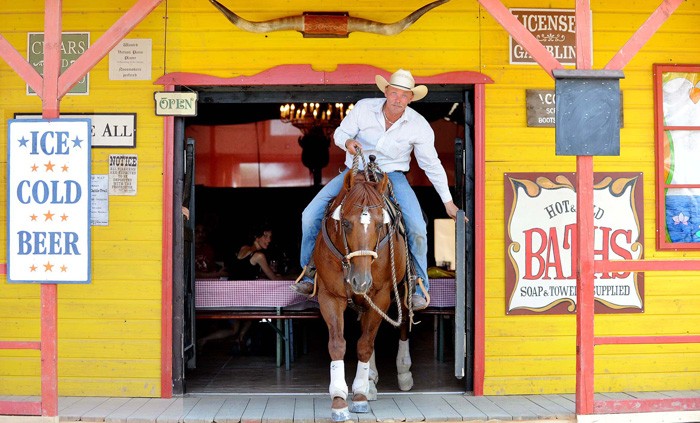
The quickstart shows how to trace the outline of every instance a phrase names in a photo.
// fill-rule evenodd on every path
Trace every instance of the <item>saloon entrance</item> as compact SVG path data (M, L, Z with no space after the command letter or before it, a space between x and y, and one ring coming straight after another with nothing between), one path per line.
M280 118L281 109L289 103L350 104L367 97L381 97L382 93L372 84L351 85L250 87L246 86L197 86L199 97L197 117L175 119L175 163L174 211L186 206L190 219L174 220L173 293L173 369L174 393L238 393L255 392L276 393L325 392L327 388L327 331L321 318L291 319L284 324L261 314L251 317L251 330L244 344L234 344L232 338L197 344L207 334L232 324L232 319L212 317L219 311L232 311L226 307L202 308L197 300L198 281L193 270L193 258L198 249L193 243L195 224L212 224L213 243L222 251L220 264L225 264L227 254L235 254L246 234L255 221L264 220L271 224L274 234L268 256L291 281L298 275L301 211L321 186L335 175L343 160L343 153L330 143L328 169L305 168L302 160L304 138L301 132ZM467 225L467 248L463 262L466 268L464 285L466 312L455 313L455 307L435 308L421 314L411 336L415 392L462 392L471 390L473 378L473 254L471 230ZM469 217L473 216L474 84L430 84L428 97L410 105L429 121L436 134L436 148L447 171L455 202ZM447 218L440 199L414 160L408 176L419 198L429 229L429 265L436 271L454 271L455 264L435 261L434 221ZM395 379L395 359L398 336L394 329L387 325L379 333L377 345L377 364L381 377L380 392L399 391ZM355 319L348 314L345 321L348 344L346 372L354 372ZM452 286L448 295L454 297L459 290ZM285 349L288 342L294 347Z

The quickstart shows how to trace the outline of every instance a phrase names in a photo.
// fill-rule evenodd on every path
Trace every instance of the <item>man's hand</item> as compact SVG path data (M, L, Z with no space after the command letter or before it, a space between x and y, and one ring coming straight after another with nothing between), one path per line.
M445 209L449 217L453 218L451 219L456 219L457 213L459 209L458 208L454 203L453 201L449 201L449 202L444 203ZM467 222L470 220L465 216L465 222Z
M349 139L345 142L345 146L347 150L351 155L355 155L357 152L357 148L362 148L361 144L357 141L354 139Z

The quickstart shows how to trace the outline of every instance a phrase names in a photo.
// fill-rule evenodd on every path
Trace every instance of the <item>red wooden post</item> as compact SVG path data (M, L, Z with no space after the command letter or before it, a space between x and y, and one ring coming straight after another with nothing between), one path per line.
M474 246L480 246L485 245L485 190L486 171L485 144L485 84L475 84L474 101L474 145L474 176L475 182L474 199ZM475 329L473 391L474 395L481 397L484 393L485 359L485 269L486 254L483 248L476 248L474 253L475 273L474 281L475 285L474 300L474 323Z
M163 178L163 218L162 241L163 245L162 252L162 295L161 340L161 398L171 398L173 389L173 373L172 369L173 361L172 355L173 349L172 331L173 327L173 291L172 287L173 271L173 213L181 213L181 209L174 210L169 205L173 204L173 192L174 168L173 164L174 146L174 116L166 116L164 120L164 139L169 141L164 143ZM174 91L174 85L165 85L164 91Z
M41 394L42 398L41 403L41 415L53 417L58 416L57 365L57 284L41 284Z
M58 415L57 370L57 284L41 284L41 377L42 415L54 417ZM61 62L62 0L45 0L44 61L42 100L42 118L49 119L59 117L58 79L60 74Z
M576 164L577 170L577 259L577 294L576 381L576 414L592 414L594 410L594 250L594 222L593 181L594 167L593 156L577 156ZM577 69L592 69L591 49L591 12L589 0L576 0L576 21Z
M577 156L577 181L576 185L577 201L577 269L578 273L577 288L577 317L576 322L577 330L576 345L577 349L576 366L576 414L592 414L594 410L594 285L594 242L593 219L594 214L593 203L593 156Z

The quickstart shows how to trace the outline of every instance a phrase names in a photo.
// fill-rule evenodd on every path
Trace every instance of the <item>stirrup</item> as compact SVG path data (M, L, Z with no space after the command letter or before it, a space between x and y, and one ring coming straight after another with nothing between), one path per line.
M315 277L316 271L315 267L311 267L311 264L304 267L301 273L290 287L294 291L299 294L306 296L310 298L316 295L316 279ZM311 289L308 288L308 285L311 285ZM304 279L310 279L311 281Z

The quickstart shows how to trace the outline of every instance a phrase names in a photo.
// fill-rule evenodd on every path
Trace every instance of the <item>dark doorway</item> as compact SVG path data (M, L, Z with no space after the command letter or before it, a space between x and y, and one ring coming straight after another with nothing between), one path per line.
M294 360L290 370L275 365L275 331L270 322L253 321L248 343L242 348L226 338L207 344L185 370L186 393L266 392L271 393L327 392L328 379L327 331L321 319L295 321L294 330L297 335ZM221 260L236 246L240 246L246 233L245 226L253 219L267 220L274 225L274 240L268 254L285 264L288 274L296 276L300 270L298 263L301 211L319 188L316 177L309 176L305 184L287 185L281 180L277 185L265 177L264 163L258 162L258 186L248 181L241 186L226 186L228 181L205 185L195 178L195 208L198 221L211 220L217 227L212 241L222 253ZM334 91L318 91L311 87L282 89L273 91L251 88L227 87L201 88L197 117L185 119L184 130L199 127L211 132L222 126L251 124L279 120L280 105L289 102L353 102L362 98L382 96L372 85L347 87L334 87ZM411 344L415 385L413 392L464 392L471 383L454 377L453 316L427 314L418 319L423 322L414 327ZM470 118L472 108L465 104L465 97L469 102L471 86L443 87L429 86L431 92L425 99L410 105L432 123L447 128L449 139L438 140L446 151L439 153L448 174L450 185L462 189L465 169L459 167L463 157L454 148L472 138L465 117ZM395 358L398 335L388 324L380 330L377 348L377 359L381 380L379 389L382 393L399 391L395 379ZM416 183L412 183L429 222L429 266L436 265L433 255L432 223L434 219L447 217L439 197L427 180L420 180L422 173L414 161L410 172L416 174ZM227 321L197 321L196 315L185 323L184 333L192 333L195 338L225 325ZM348 351L346 355L346 374L350 382L354 371L354 318L347 317ZM469 207L462 193L453 193L459 208ZM208 154L210 159L217 160L217 153L195 147L196 154ZM211 171L211 161L204 165L197 161L197 173ZM252 141L231 136L231 142L246 144ZM326 169L331 175L335 169Z

